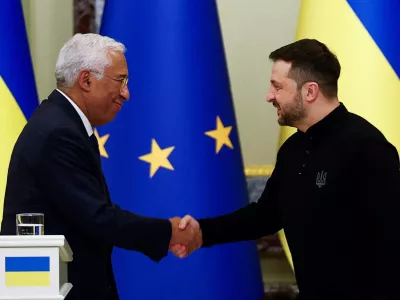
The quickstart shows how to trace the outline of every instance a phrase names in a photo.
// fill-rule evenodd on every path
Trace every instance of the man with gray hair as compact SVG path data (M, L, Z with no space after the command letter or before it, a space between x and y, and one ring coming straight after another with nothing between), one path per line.
M68 275L73 287L68 296L68 300L83 299L109 300L118 298L111 262L111 255L113 246L141 252L157 262L167 255L170 245L175 244L184 244L190 249L198 248L202 242L199 230L182 231L178 230L179 218L161 219L142 216L127 211L112 203L101 167L99 151L97 140L93 133L92 126L101 126L113 120L129 98L128 82L128 69L124 54L125 50L124 45L109 38L94 34L77 34L64 45L60 52L56 65L57 88L40 105L26 125L19 137L13 151L9 168L4 205L4 213L1 231L1 235L16 235L15 215L19 213L28 212L33 213L37 212L44 213L46 222L45 234L65 236L74 253L74 261L69 264Z

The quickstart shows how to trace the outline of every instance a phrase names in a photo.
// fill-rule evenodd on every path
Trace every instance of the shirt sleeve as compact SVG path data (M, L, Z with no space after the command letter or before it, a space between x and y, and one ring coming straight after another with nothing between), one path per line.
M359 162L354 170L354 174L359 174L358 179L360 187L361 196L369 214L373 219L374 223L381 232L383 238L388 241L395 239L400 241L400 235L397 233L392 236L392 233L398 232L400 223L399 212L400 214L400 170L399 159L396 148L388 142L384 141L372 141L362 146L363 150L359 151Z
M370 243L375 257L371 257L371 272L376 278L377 289L387 290L387 286L396 286L400 264L399 256L400 250L400 182L399 159L396 148L391 144L385 140L373 140L363 144L361 148L358 152L358 163L354 169L354 173L359 183L359 203L362 203L362 210L365 215L366 221L369 231Z
M126 249L139 251L156 261L160 260L167 255L171 234L171 225L169 220L146 217L122 209L117 205L108 202L97 173L95 162L91 166L90 161L96 162L85 147L82 138L69 128L61 128L47 138L40 155L39 163L36 167L40 181L45 192L45 196L49 203L59 214L69 226L75 229L83 235L100 242L115 245Z
M235 242L258 239L266 235L272 234L282 229L282 225L276 196L277 176L278 176L276 168L266 183L266 186L259 200L235 211L228 214L212 218L199 219L199 223L202 231L204 247L225 243Z

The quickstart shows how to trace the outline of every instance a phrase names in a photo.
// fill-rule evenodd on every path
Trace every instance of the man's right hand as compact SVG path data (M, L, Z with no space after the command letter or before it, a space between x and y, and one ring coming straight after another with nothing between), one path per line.
M198 222L194 218L187 214L185 217L181 219L177 217L170 219L172 226L172 236L170 246L170 250L177 256L181 258L185 257L189 255L196 250L202 246L202 233Z

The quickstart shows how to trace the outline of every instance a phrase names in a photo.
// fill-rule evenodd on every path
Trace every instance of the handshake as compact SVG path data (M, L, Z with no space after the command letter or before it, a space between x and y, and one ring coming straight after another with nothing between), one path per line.
M184 258L202 246L202 234L200 226L198 222L194 218L189 215L187 215L183 218L176 217L169 219L172 225L172 234L170 243L169 248L170 251L180 258Z

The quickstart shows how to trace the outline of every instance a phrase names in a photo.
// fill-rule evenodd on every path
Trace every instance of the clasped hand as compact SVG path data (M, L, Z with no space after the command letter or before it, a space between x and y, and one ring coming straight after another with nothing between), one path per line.
M202 246L202 235L201 230L199 224L193 217L187 215L183 218L175 217L170 219L172 226L172 235L169 248L170 251L180 258L184 258Z

